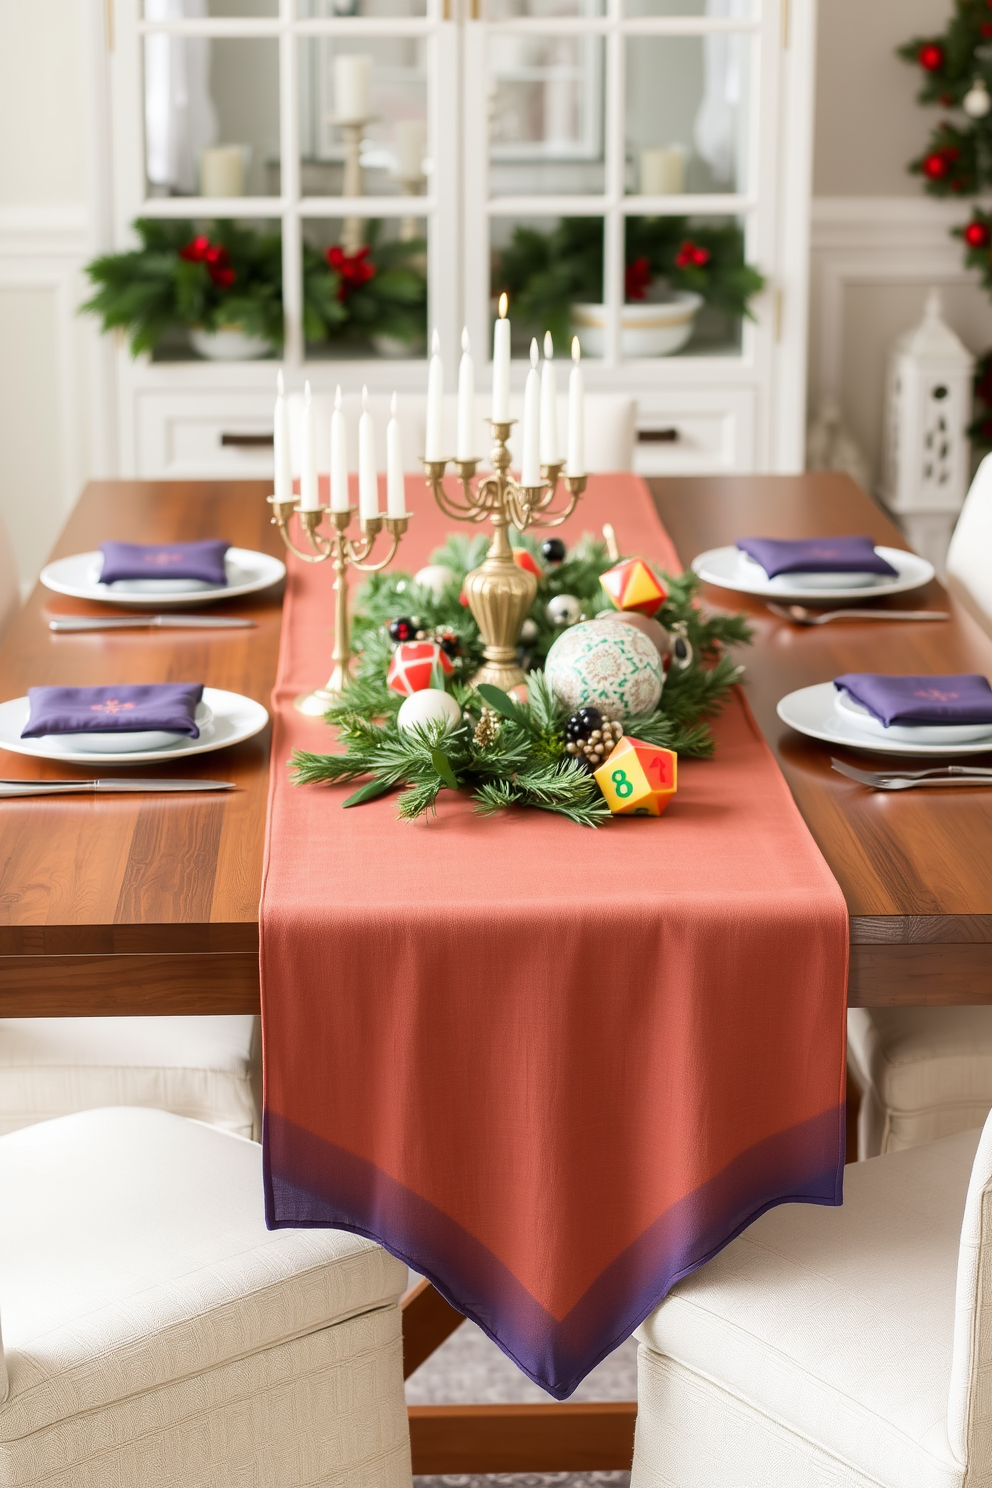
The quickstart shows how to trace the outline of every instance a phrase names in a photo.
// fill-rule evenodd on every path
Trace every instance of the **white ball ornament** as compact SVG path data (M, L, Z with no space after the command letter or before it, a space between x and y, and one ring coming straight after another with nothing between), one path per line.
M545 612L548 622L555 627L563 628L571 626L578 622L582 613L582 607L580 601L572 595L562 594L553 597L547 604Z
M594 706L618 721L653 711L660 701L664 680L662 661L655 644L638 629L625 624L606 621L593 621L578 624L565 631L552 645L546 658L545 675L557 699L572 712L583 706Z
M436 721L444 722L449 730L461 721L461 709L453 697L440 689L428 688L412 694L406 698L399 710L397 722L401 730L410 731Z
M436 600L440 599L448 588L456 582L456 576L452 570L442 564L430 564L420 569L414 576L415 583L431 593Z
M970 118L977 119L986 117L992 109L992 100L983 77L976 77L969 92L965 96L962 103L963 110Z
M538 627L534 620L528 617L523 622L520 633L520 642L524 645L529 645L538 639Z

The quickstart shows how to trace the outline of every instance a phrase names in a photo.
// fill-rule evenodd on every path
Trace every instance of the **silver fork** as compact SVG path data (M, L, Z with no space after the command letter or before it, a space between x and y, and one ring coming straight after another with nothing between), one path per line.
M783 605L766 600L766 607L780 617L802 626L817 626L839 620L914 621L945 621L950 618L948 612L929 610L914 611L880 610L859 608L839 609L818 613L798 604Z
M929 786L992 785L992 769L984 769L980 767L946 766L920 771L897 770L869 771L859 769L833 757L830 764L834 770L847 778L875 789L898 790Z

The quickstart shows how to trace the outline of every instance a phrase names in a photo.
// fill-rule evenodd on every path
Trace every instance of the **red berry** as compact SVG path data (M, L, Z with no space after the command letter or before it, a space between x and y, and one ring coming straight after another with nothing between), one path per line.
M709 250L703 247L698 246L693 249L692 260L696 266L703 267L709 262L711 255Z
M980 221L972 221L966 227L963 234L965 242L972 248L979 249L989 245L991 236L988 224Z
M923 159L921 167L923 174L932 180L942 180L947 176L950 168L948 161L943 152L934 152Z
M933 72L939 71L943 67L945 58L944 50L938 43L923 43L917 52L917 59L920 66L925 70Z

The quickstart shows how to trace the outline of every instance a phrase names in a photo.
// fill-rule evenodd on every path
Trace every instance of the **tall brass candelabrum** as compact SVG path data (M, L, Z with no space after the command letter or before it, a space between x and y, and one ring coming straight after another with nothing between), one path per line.
M508 535L510 524L522 531L530 527L558 526L570 516L586 486L586 476L562 476L563 462L542 466L540 485L520 485L509 475L511 456L507 443L514 420L491 421L495 444L491 456L494 474L482 477L473 488L478 459L453 461L461 488L461 499L451 496L443 484L448 460L424 460L426 478L441 511L455 519L479 523L489 518L495 532L485 561L466 576L465 589L469 605L485 642L483 665L473 677L474 683L490 683L506 691L524 681L524 674L517 661L516 650L523 623L537 593L537 578L515 563ZM563 507L555 505L562 480L568 495Z
M381 570L391 561L407 528L409 517L379 516L361 519L361 537L351 537L346 533L356 509L333 510L329 507L302 509L296 496L283 501L272 495L268 500L273 509L272 523L277 525L286 547L305 563L332 562L335 573L335 632L331 674L325 686L296 698L293 705L306 716L321 717L340 696L351 675L352 654L350 644L347 573L349 566L368 573ZM295 511L310 545L310 552L295 546L289 531L290 519ZM367 561L384 526L391 540L389 550L378 562ZM318 531L326 514L330 530L326 535Z

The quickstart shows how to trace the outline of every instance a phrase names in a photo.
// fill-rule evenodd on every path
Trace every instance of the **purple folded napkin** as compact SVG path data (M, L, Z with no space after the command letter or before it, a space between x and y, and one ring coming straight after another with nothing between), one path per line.
M841 536L810 539L786 540L756 537L739 539L736 546L759 564L770 578L786 573L824 573L863 572L895 576L898 571L876 552L872 538L865 536Z
M151 579L181 579L202 581L218 586L226 585L225 556L231 544L218 540L199 541L149 545L111 541L101 544L103 559L100 582L108 584L122 580Z
M934 675L919 676L851 673L834 678L834 687L844 691L884 725L954 725L992 723L992 688L986 678L980 674Z
M26 738L55 734L86 732L111 733L162 730L200 737L194 714L203 694L203 684L186 683L75 687L67 686L34 687L28 690L30 708L28 721L20 736Z

